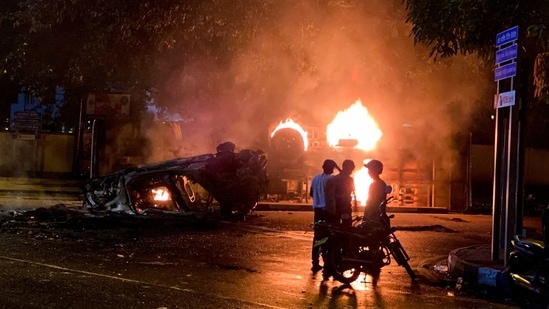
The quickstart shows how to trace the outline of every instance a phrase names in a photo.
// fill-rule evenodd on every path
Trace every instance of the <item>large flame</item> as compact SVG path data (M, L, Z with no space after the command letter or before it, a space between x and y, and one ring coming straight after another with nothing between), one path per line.
M358 205L365 206L368 195L368 191L369 187L373 180L369 175L366 167L362 166L362 168L357 171L353 173L354 182L355 186L355 197Z
M292 129L298 132L301 136L304 144L304 148L305 152L308 148L309 143L308 141L307 132L303 130L303 128L297 123L290 118L287 118L285 122L281 121L277 127L275 128L271 134L271 139L275 135L277 131L287 128Z
M345 110L339 111L334 119L327 127L327 142L332 147L351 147L367 151L372 150L382 135L382 133L374 119L369 114L367 109L362 104L359 98L355 103Z

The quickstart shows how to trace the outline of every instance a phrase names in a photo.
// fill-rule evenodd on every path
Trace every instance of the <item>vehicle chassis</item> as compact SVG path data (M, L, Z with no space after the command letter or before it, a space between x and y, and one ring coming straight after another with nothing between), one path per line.
M218 209L222 215L228 215L235 214L246 215L256 206L260 196L264 191L267 183L266 170L266 156L262 150L256 150L244 149L239 152L220 150L221 143L216 154L206 154L183 158L178 158L157 163L135 167L129 167L102 177L93 178L88 181L83 189L84 199L84 207L93 210L134 214L144 214L153 209L191 213ZM155 201L153 192L159 187L169 192L169 202L163 202ZM202 198L197 191L202 191L206 193L206 198Z

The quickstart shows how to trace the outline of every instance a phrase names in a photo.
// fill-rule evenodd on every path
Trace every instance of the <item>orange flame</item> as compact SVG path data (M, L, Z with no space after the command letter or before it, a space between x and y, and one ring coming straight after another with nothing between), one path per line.
M372 150L381 137L382 133L374 119L369 114L367 109L362 104L361 100L359 99L346 110L339 111L334 119L327 127L327 142L332 147L351 147L367 151Z
M156 201L168 201L170 197L169 192L166 187L160 187L156 189L152 189L151 191L153 195L153 199Z
M365 206L368 195L368 191L369 187L373 180L368 174L368 169L363 166L360 170L356 171L353 175L355 186L355 197L358 205Z
M287 128L292 129L296 131L301 135L304 145L305 152L308 148L309 143L308 140L308 133L305 131L303 129L298 123L294 122L291 118L287 118L285 122L281 121L277 127L275 128L271 134L271 139L275 135L277 131Z

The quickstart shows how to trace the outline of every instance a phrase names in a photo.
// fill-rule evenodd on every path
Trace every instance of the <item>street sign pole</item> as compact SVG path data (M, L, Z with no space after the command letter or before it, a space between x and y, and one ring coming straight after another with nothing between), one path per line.
M496 34L496 68L494 74L494 79L497 84L497 88L494 103L496 114L494 156L493 210L492 231L492 260L499 260L506 260L511 250L511 241L516 233L520 233L522 222L522 209L519 204L522 194L520 188L522 184L521 171L521 139L520 102L516 105L515 84L514 79L517 74L517 64L516 59L518 55L518 25Z

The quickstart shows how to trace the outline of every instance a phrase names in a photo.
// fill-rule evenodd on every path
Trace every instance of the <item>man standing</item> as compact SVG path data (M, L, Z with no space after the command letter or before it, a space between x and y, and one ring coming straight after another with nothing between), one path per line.
M379 218L381 214L385 215L385 207L380 208L381 203L385 201L387 197L387 186L385 182L380 177L380 175L383 171L383 163L375 159L370 161L364 166L368 169L368 173L373 181L369 186L368 195L364 211L364 218L372 220Z
M343 227L350 227L352 224L352 206L353 196L355 189L354 180L351 176L355 168L355 163L351 160L344 160L341 171L338 175L334 176L333 180L335 191L335 196L337 215L337 219Z
M336 162L330 159L324 161L322 166L323 172L313 177L310 190L310 195L313 200L314 222L322 220L327 221L331 221L331 213L334 212L335 204L330 194L326 193L332 191L326 186L328 181L334 177L332 174L335 168L338 168ZM320 253L320 247L315 246L315 242L322 237L315 228L312 247L312 267L311 269L314 274L322 268L319 263Z

